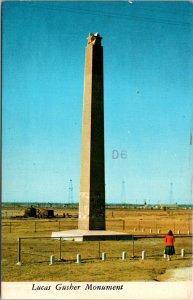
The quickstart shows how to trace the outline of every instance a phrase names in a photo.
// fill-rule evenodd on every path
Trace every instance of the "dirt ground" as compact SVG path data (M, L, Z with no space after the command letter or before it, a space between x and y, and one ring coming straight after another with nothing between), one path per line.
M175 281L192 281L193 279L193 272L192 267L188 267L184 268L181 268L168 270L167 269L165 273L157 277L159 278L156 278L160 281L170 281L168 282Z
M67 241L69 242L62 241L61 246L58 240L51 239L51 232L56 231L73 229L77 229L77 218L72 217L66 218L62 218L63 212L74 215L78 213L77 208L53 207L55 214L58 214L58 218L50 219L34 219L36 218L23 219L13 218L16 216L22 216L24 212L24 207L13 206L15 207L3 207L2 232L2 281L59 281L99 281L103 282L108 281L174 281L179 279L188 280L191 272L192 260L192 210L188 209L162 210L157 209L109 208L106 211L106 221L107 229L122 232L127 232L135 236L134 244L130 241L88 242L80 243ZM175 247L176 253L170 263L163 258L164 242L163 237L169 229L172 229L176 237ZM16 265L19 259L18 254L18 238L22 236L21 245L21 266ZM81 254L82 260L81 264L75 263L77 253ZM52 267L49 264L51 254L55 256L55 263ZM127 252L127 258L124 262L121 258L123 251ZM107 257L106 261L101 260L102 251L106 253ZM146 250L146 259L142 260L141 253ZM181 257L181 249L185 249L185 257ZM61 255L62 260L58 261Z

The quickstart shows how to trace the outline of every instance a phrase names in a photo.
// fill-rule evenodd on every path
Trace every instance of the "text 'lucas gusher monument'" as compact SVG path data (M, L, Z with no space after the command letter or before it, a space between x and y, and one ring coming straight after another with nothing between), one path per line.
M83 111L82 134L82 144L81 165L80 188L79 219L78 229L85 230L105 230L105 173L104 150L104 99L103 76L103 48L101 44L102 37L97 33L95 34L89 34L88 40L88 44L86 48L85 68L84 87L84 102Z

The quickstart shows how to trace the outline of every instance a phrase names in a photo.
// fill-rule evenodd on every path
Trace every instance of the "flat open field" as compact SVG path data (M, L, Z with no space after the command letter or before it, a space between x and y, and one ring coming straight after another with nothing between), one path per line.
M59 218L47 219L30 218L24 219L10 218L16 216L22 216L25 208L16 206L14 207L3 207L2 216L2 281L68 281L77 282L93 281L97 282L114 281L164 281L165 276L161 276L168 270L179 268L192 267L192 210L188 209L162 210L118 208L108 208L106 211L106 222L108 230L112 230L129 233L135 236L134 242L130 240L129 241L87 242L61 241L50 238L53 231L66 230L77 228L78 219L73 217L78 213L77 208L63 208L53 207L55 216L57 213ZM169 262L163 257L164 245L164 241L163 237L170 228L175 233L176 241L175 245L176 253ZM18 238L21 237L21 258L18 257ZM49 264L51 255L55 255L55 264L51 266ZM81 256L82 260L81 264L75 263L78 252ZM105 262L101 260L102 252L106 252L107 258ZM122 261L122 252L127 251L127 259ZM146 259L142 261L141 257L142 251L146 251ZM61 218L64 212L72 216L68 218ZM185 256L181 258L181 249L185 249ZM16 265L19 259L22 262L21 266Z

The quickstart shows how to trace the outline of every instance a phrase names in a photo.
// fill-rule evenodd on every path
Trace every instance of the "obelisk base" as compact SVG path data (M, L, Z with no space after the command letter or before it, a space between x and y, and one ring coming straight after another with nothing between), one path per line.
M52 238L62 238L62 240L75 241L79 242L88 241L104 241L123 240L132 240L133 238L133 236L127 233L117 232L113 231L101 230L82 230L77 229L77 230L62 231L56 232L52 232Z

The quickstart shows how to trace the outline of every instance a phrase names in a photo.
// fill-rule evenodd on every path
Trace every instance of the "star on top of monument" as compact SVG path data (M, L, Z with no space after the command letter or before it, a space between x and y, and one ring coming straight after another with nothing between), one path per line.
M87 39L88 40L88 44L96 45L95 44L101 45L101 42L102 38L99 34L98 32L94 34L93 33L89 33L89 35Z

